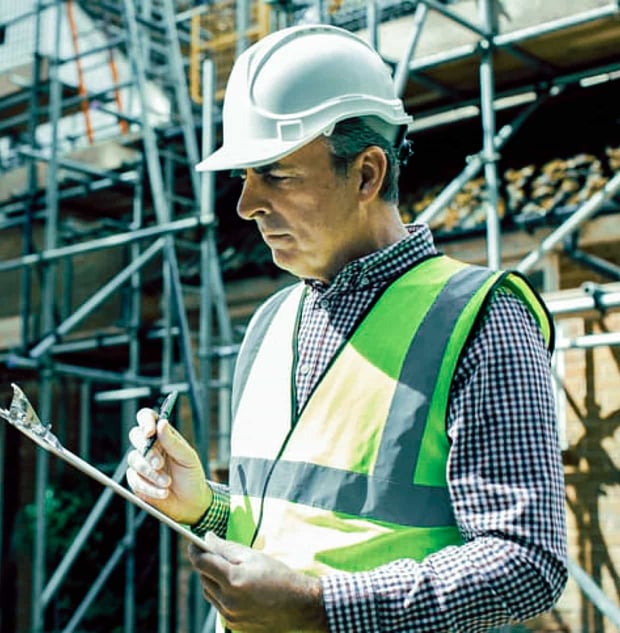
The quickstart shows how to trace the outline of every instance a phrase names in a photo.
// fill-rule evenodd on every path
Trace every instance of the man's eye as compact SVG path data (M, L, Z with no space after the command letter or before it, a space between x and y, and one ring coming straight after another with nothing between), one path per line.
M288 176L271 173L266 173L265 175L264 173L264 177L267 181L274 182L280 182L288 179Z

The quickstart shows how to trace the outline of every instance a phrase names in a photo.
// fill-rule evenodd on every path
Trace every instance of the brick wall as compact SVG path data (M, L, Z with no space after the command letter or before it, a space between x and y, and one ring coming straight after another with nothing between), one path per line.
M563 400L562 431L564 447L569 555L602 589L612 603L618 605L620 593L620 430L620 346L601 346L589 349L570 349L563 352L562 366L564 389L560 396ZM618 630L582 593L575 580L570 577L568 584L554 611L530 623L529 628L536 631L568 631L578 633L611 633ZM569 338L608 332L620 332L620 311L611 311L606 314L594 312L557 319L558 334ZM559 279L561 289L577 288L585 282L605 283L611 281L562 254L559 258ZM617 242L587 247L587 252L620 265L620 251Z
M611 601L617 604L620 587L618 575L620 566L620 433L620 347L600 347L592 349L576 349L565 351L565 369L564 382L568 403L566 407L566 438L565 465L569 555L600 586ZM571 579L557 607L558 615L569 631L610 633L617 630L581 593L575 581ZM591 318L564 318L560 323L565 335L572 337L593 333L620 331L620 312Z

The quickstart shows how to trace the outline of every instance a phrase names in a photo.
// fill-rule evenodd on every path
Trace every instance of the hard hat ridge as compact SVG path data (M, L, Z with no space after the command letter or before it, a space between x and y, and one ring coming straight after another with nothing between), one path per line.
M324 133L330 133L337 122L352 117L369 117L368 121L382 135L394 143L399 143L411 118L405 111L401 100L397 98L389 71L380 56L362 39L350 32L333 26L317 24L292 27L275 32L262 39L241 54L233 66L227 86L223 109L224 142L222 147L197 165L198 170L216 170L255 167L273 162L294 151Z

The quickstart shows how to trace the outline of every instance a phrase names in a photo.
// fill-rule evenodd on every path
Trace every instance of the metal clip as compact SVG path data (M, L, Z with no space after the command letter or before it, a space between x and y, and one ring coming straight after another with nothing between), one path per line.
M16 427L29 431L57 449L62 449L62 445L55 435L51 431L51 424L45 425L41 422L36 412L28 399L20 387L12 382L13 396L8 410L0 407L0 416Z

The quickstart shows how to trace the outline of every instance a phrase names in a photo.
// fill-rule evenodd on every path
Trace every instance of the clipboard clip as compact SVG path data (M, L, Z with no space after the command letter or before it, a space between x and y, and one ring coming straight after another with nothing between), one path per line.
M51 424L46 425L41 422L36 412L27 397L18 385L11 383L13 391L13 395L8 409L0 408L0 416L19 429L30 432L59 451L63 448L58 438L51 431Z

